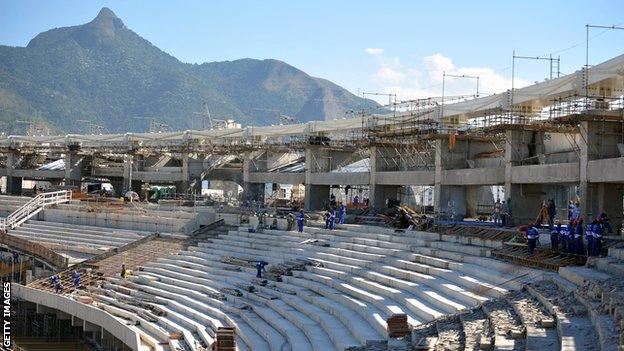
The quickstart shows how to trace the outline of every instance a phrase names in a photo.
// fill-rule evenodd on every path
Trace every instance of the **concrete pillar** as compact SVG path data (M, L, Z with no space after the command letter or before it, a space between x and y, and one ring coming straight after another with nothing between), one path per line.
M314 211L323 209L324 206L329 203L330 187L326 185L314 185L311 181L312 174L320 170L324 169L322 164L319 163L318 155L319 147L315 146L311 146L305 149L305 196L304 207L306 211Z
M6 192L11 195L21 195L22 191L22 177L16 177L12 176L12 175L20 156L17 151L9 151L7 154L7 162L6 166L7 172L7 188Z
M622 205L624 193L623 184L607 183L591 183L588 177L588 166L590 161L599 159L620 157L617 145L621 141L622 125L618 122L588 121L581 121L580 126L581 140L580 145L580 173L579 192L581 212L588 220L593 218L602 212L606 212L612 219L612 223L622 223Z
M185 152L182 156L182 175L184 190L185 193L188 189L188 185L190 180L189 173L189 154Z
M256 169L258 166L253 164L253 154L250 152L245 152L243 159L243 199L251 201L254 200L264 202L264 192L265 183L254 183L250 182L250 176L252 169Z
M66 186L76 186L80 189L80 182L82 178L82 166L83 162L77 152L73 151L69 151L64 155L65 169L65 174L64 181Z
M387 201L390 199L399 199L399 192L400 186L384 185L377 185L377 174L380 170L380 156L378 147L372 146L370 150L370 155L369 164L370 168L369 187L369 202L372 207L379 211L381 211L387 208Z
M330 190L330 186L320 185L306 184L305 193L305 199L304 206L306 211L313 211L322 210L325 206L329 204Z
M466 216L466 190L464 186L443 185L443 173L448 167L448 162L451 158L451 152L448 147L448 141L444 139L438 139L435 144L435 167L434 190L434 209L436 213L444 213L448 219L461 220ZM466 163L464 158L464 164Z
M511 212L510 224L513 225L534 221L538 213L540 202L542 200L541 191L541 186L534 184L516 184L512 183L512 168L529 155L528 142L526 132L521 130L506 130L505 157L505 199L500 199L507 202Z
M123 181L121 192L122 195L131 189L132 178L132 174L134 169L134 155L130 154L125 154L124 157Z

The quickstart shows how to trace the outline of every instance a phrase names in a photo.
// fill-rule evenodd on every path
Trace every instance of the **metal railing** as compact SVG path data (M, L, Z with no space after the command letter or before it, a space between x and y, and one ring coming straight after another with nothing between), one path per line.
M49 192L39 194L6 217L0 219L0 231L6 232L20 225L27 220L41 211L46 206L68 202L71 198L71 190L65 190L61 191Z

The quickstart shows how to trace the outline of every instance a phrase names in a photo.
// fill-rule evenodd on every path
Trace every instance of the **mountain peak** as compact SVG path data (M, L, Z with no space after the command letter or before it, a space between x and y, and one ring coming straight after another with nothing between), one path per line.
M124 24L122 20L116 16L116 14L110 9L106 7L103 7L95 18L89 23L87 25L95 30L98 34L109 38L115 35L116 30L124 28Z
M116 15L111 9L107 7L103 7L93 21L99 21L114 20L119 18Z

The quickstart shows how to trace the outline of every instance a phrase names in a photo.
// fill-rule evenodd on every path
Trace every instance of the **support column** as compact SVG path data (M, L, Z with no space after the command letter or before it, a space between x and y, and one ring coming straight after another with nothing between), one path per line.
M318 163L315 156L318 152L318 147L314 146L311 146L305 149L305 197L304 206L306 211L312 211L321 210L329 201L330 191L330 187L326 185L313 185L311 179L313 174L319 167Z
M460 220L464 218L466 214L466 188L462 186L443 185L443 172L447 167L446 162L450 159L451 153L449 149L447 140L438 139L435 145L435 167L434 190L434 211L439 214L444 214L446 218L453 220Z
M621 123L617 122L589 121L581 121L580 126L581 139L580 148L580 174L579 193L581 210L581 214L588 220L594 218L599 214L603 212L607 213L611 219L612 224L622 222L622 207L624 191L624 184L612 183L592 183L588 176L588 169L590 161L599 159L620 157L617 145L621 140L619 135L623 132Z
M65 170L65 175L64 180L65 186L77 187L79 189L81 184L82 174L82 166L83 162L75 151L67 151L64 156Z
M15 151L9 151L7 155L7 162L6 166L7 174L7 193L11 195L22 195L22 177L15 177L12 175L16 165L19 159L19 153Z
M386 185L381 185L377 184L377 173L379 170L378 163L379 151L376 146L371 146L369 163L370 167L369 188L369 202L372 207L379 211L382 211L387 208L387 201L390 199L399 199L399 192L400 186Z
M542 187L538 184L516 184L512 182L512 169L519 161L527 156L529 152L527 145L528 141L524 141L524 131L518 130L506 130L505 157L505 199L500 199L507 202L511 212L510 225L517 225L530 222L536 219L542 198Z
M252 171L253 165L252 158L253 156L251 152L245 152L243 159L243 198L250 201L254 200L257 201L264 202L264 192L265 183L254 183L250 182L250 174Z
M123 195L128 191L132 190L141 195L141 187L142 183L141 180L136 179L135 171L139 170L139 161L135 155L129 154L124 154L124 166L123 179L122 190L121 195Z
M594 192L589 182L587 172L588 162L596 157L591 150L593 150L595 141L594 134L590 129L591 127L590 123L586 121L581 121L580 126L581 141L580 145L579 180L579 193L581 212L584 215L591 214L596 206L596 202L591 200L593 199L592 193Z
M188 153L183 153L181 156L181 168L182 174L181 176L182 180L176 183L176 192L182 194L187 194L189 191L190 180L189 163L189 157Z

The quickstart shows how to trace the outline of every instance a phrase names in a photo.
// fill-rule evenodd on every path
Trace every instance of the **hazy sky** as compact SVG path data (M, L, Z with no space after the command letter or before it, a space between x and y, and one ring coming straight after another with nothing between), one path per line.
M286 1L158 1L13 0L0 0L0 45L24 46L38 33L52 28L86 23L96 16L101 7L108 6L133 30L161 49L185 62L198 62L233 60L246 57L280 59L315 76L330 79L353 92L398 92L401 99L441 94L442 72L480 76L482 93L496 93L508 88L511 80L511 56L514 49L518 55L533 56L561 55L561 73L571 73L585 64L585 24L624 25L622 2L617 0L567 1L343 1L334 0ZM594 64L624 53L624 30L591 29L590 34L590 64ZM549 61L520 60L515 68L518 85L548 78ZM467 79L457 79L447 84L447 94L469 94L474 92L474 83Z

